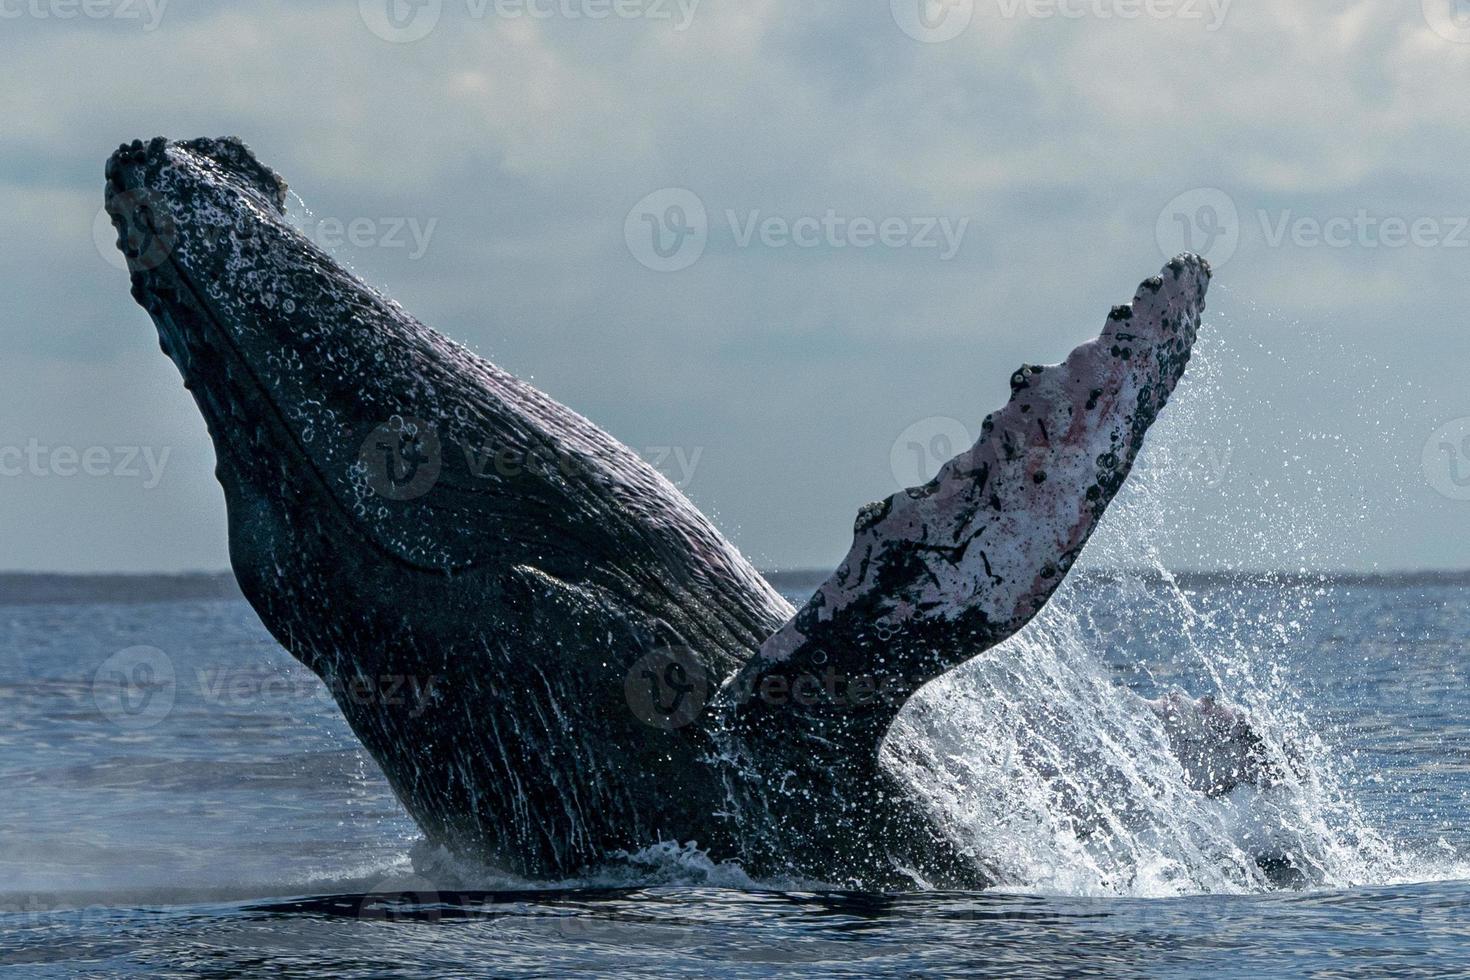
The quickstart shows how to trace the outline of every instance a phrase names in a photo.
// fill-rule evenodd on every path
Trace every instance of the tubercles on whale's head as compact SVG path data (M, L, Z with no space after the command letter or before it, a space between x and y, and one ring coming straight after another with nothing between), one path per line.
M310 565L335 575L344 561L368 556L375 567L438 577L504 573L525 563L571 582L627 565L636 551L653 577L703 574L705 565L751 586L761 607L787 610L685 499L635 453L549 397L436 333L337 262L286 218L286 184L236 139L174 141L158 138L121 147L107 164L107 204L132 276L134 297L153 315L163 349L177 365L209 425L230 516L232 562L242 579ZM604 584L638 599L654 590L612 574ZM396 580L383 591L403 592Z
M234 527L236 512L252 515L253 539L270 538L274 500L292 498L290 513L335 517L399 560L429 569L454 565L453 545L474 521L468 514L457 526L429 530L416 508L436 485L453 425L468 425L488 395L484 382L506 378L435 333L334 261L286 217L287 184L236 138L171 141L161 137L121 146L106 164L106 205L128 263L135 298L153 316L164 352L176 363L209 426Z
M646 656L659 649L687 649L697 671L675 662L670 710L705 709L705 699L686 686L699 671L725 677L792 611L663 475L589 421L431 330L346 269L286 219L284 183L235 140L159 140L122 147L107 164L107 203L140 302L209 424L228 507L231 561L244 593L273 636L325 679L349 723L379 763L399 797L433 840L521 872L568 875L615 850L659 839L708 840L725 832L705 816L721 799L706 737L692 717L664 727L662 672ZM640 716L641 695L660 703Z

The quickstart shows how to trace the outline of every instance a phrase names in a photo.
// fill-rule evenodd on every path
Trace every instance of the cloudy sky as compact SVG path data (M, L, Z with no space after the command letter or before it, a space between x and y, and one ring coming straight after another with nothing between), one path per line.
M1174 567L1470 567L1464 527L1470 515L1470 127L1470 4L1452 0L488 0L189 3L161 0L0 0L0 330L0 568L58 570L163 570L226 567L223 505L203 424L111 255L111 229L99 226L103 160L120 141L237 133L291 182L302 228L429 323L541 386L649 456L763 568L832 565L846 549L856 508L918 479L1005 400L1008 376L1022 362L1053 362L1101 328L1106 311L1182 247L1205 251L1218 267L1203 347L1103 553L1157 552Z

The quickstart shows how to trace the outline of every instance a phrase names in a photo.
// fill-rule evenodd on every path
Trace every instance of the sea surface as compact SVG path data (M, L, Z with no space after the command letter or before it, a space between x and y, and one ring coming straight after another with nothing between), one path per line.
M271 640L244 600L192 587L173 600L154 584L126 602L99 589L12 581L0 607L0 966L5 976L621 976L818 974L1436 976L1470 972L1470 696L1461 676L1470 625L1470 582L1454 578L1170 577L1081 575L1027 634L925 692L893 738L909 741L893 760L972 843L996 850L1006 884L986 892L842 893L813 882L758 882L687 847L654 848L597 880L537 884L461 867L426 846L321 685ZM1179 797L1167 764L1150 755L1148 721L1133 722L1132 697L1175 690L1216 694L1251 711L1264 736L1309 770L1286 787L1214 801Z

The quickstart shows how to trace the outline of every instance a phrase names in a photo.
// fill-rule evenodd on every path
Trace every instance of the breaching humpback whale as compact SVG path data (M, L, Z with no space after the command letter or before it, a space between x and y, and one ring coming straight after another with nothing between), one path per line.
M1203 259L1181 254L1108 315L1101 333L1055 366L1023 366L1012 375L1010 401L984 421L979 442L947 463L932 481L862 508L848 557L797 612L663 476L593 423L434 331L344 269L286 220L286 184L236 139L154 140L123 145L106 164L106 202L129 266L133 296L146 309L207 422L227 505L231 562L246 597L274 637L330 686L346 718L426 837L453 851L529 877L565 876L658 841L695 842L714 858L738 860L749 873L875 889L923 880L965 888L986 883L984 855L965 854L921 800L911 799L879 763L880 744L903 703L918 687L1013 635L1048 602L1119 488L1189 360L1212 272Z

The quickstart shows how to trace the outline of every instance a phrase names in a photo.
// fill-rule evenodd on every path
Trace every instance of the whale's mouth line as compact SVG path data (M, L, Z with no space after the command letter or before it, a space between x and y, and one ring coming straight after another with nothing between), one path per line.
M188 304L219 339L213 346L205 338L195 338L195 343L223 348L243 372L254 392L269 411L269 423L281 432L298 459L305 461L305 467L321 496L330 502L331 509L350 530L354 537L368 545L374 553L405 569L425 574L447 577L470 569L471 565L459 568L428 566L410 561L384 546L362 528L331 487L330 482L302 443L298 434L289 423L269 385L265 383L234 337L173 256L163 258L172 278L187 295ZM175 343L186 346L190 344L188 333L168 310L168 301L151 288L145 275L140 278L142 288L159 301ZM205 383L192 366L182 370L188 390ZM223 414L217 424L224 428L230 423ZM259 449L267 449L251 436ZM233 400L227 389L222 396Z
M373 553L400 568L437 577L451 576L472 570L477 564L428 565L405 558L378 540L353 515L288 420L275 391L267 384L235 336L169 247L154 264L137 266L129 255L129 272L140 302L148 310L145 298L156 304L157 313L149 309L161 334L166 336L166 350L184 378L185 388L194 394L208 420L211 415L222 434L232 428L243 437L237 440L220 439L215 454L232 444L265 452L294 454L298 472L303 460L312 486L330 502L330 509L350 531L354 538L367 544ZM126 165L108 171L108 212L126 224L133 214L120 202L114 212L112 201L126 201L131 193L161 193L149 187L145 176L140 175L137 187L129 188ZM233 389L237 387L258 398L267 411L249 414L249 429L231 416L246 416ZM200 366L200 347L233 364L228 369L221 367L218 380ZM270 444L256 435L254 429L273 428L278 436ZM293 235L300 232L267 211L268 218ZM194 330L179 316L180 311L200 322ZM230 186L231 193L246 198L247 194Z

